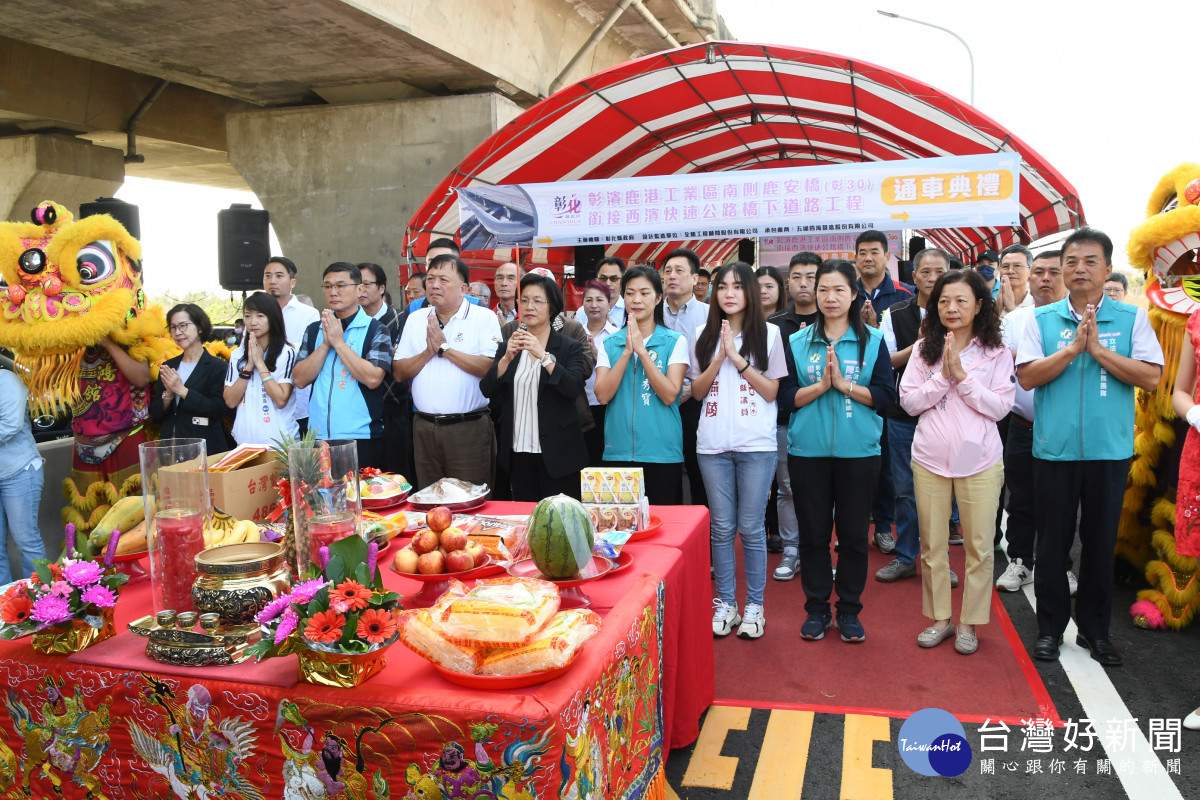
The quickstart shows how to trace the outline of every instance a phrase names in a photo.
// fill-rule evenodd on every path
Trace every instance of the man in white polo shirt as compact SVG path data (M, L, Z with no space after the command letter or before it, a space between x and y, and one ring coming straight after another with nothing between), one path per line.
M486 399L479 389L480 379L487 373L501 339L497 315L487 308L471 304L465 299L469 281L469 267L456 256L444 253L428 264L426 279L427 307L412 312L396 349L393 373L396 381L410 380L415 410L413 430L417 486L422 488L446 476L478 484L493 484L496 453L496 441Z
M271 258L264 269L263 278L263 290L279 301L284 321L286 340L298 348L305 331L309 325L320 320L320 312L312 306L302 302L293 294L296 283L297 267L289 258L278 256ZM295 412L301 437L307 432L311 386L303 389L296 388Z

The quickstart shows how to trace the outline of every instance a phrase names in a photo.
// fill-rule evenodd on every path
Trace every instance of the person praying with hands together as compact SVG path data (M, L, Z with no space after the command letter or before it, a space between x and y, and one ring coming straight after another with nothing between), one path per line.
M278 303L266 292L255 292L247 297L244 304L246 331L242 344L231 354L225 380L224 399L227 406L238 409L232 432L237 444L268 444L288 436L296 438L300 435L295 415L296 403L292 374L296 359L296 351L286 340L284 319Z

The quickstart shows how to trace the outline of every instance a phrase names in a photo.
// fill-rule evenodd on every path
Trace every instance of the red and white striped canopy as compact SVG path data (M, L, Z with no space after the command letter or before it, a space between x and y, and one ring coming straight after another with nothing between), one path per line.
M1026 242L1084 224L1084 213L1073 186L1035 151L1006 129L976 109L932 87L879 66L823 52L775 45L720 42L694 45L652 55L600 72L538 103L483 142L451 172L409 221L409 253L423 256L431 237L454 236L459 226L456 187L595 179L935 157L1007 151L1021 155L1020 228L975 227L921 231L929 240L967 259L984 249ZM736 247L736 239L611 245L606 250L633 263L652 262L680 245L694 248L706 264L721 264ZM571 249L467 252L467 260L562 264L573 262Z

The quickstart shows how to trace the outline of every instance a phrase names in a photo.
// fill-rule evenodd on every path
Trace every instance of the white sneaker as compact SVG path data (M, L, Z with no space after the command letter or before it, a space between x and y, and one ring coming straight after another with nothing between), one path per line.
M1071 597L1075 597L1077 595L1078 585L1078 581L1076 577L1072 572L1068 571L1067 574L1067 578Z
M1033 580L1032 574L1019 557L1011 561L1002 575L997 580L995 585L998 590L1013 592L1019 591L1025 585L1030 584Z
M745 614L737 632L737 637L745 639L756 639L763 635L765 624L765 619L762 605L748 603L745 607Z
M726 637L743 621L738 613L736 605L726 604L719 599L713 599L714 612L712 625L714 637ZM748 614L751 607L747 606Z

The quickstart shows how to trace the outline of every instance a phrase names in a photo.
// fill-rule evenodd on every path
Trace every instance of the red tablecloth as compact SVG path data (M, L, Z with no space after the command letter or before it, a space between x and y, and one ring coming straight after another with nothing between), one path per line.
M564 677L537 686L500 692L460 688L442 679L429 664L399 644L388 650L388 668L357 689L343 690L287 683L287 669L295 658L238 668L187 670L145 661L126 634L66 659L35 654L26 640L0 643L0 677L9 689L0 734L20 766L18 782L29 780L34 796L50 795L56 782L68 798L101 789L109 797L172 797L194 786L224 787L225 797L280 797L288 785L292 796L316 796L377 797L374 782L388 783L392 797L429 797L435 785L444 796L547 798L557 797L658 798L666 791L661 768L668 743L679 747L697 738L699 716L714 698L712 639L709 630L707 516L703 509L654 509L666 521L658 536L629 546L634 565L584 587L605 624ZM148 585L130 586L118 604L118 629L148 611ZM384 570L388 586L407 594L419 589L418 583ZM529 507L492 503L489 513L513 513ZM471 781L483 794L454 794Z

